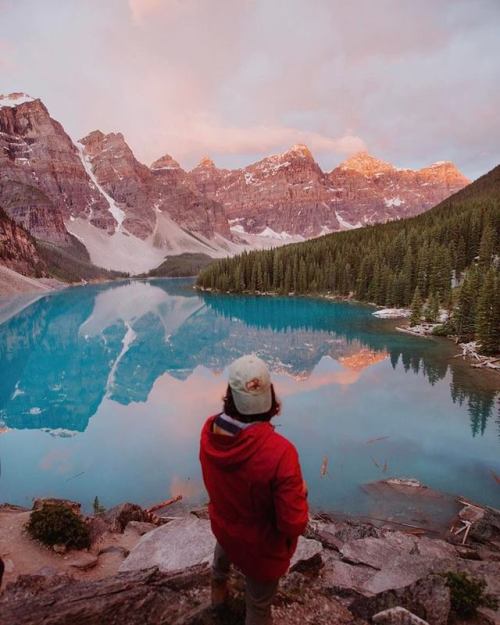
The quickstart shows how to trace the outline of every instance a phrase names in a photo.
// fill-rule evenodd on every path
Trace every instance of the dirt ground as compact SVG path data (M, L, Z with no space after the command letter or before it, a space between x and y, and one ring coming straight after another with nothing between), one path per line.
M41 572L45 574L67 573L78 579L94 580L99 579L115 574L126 555L137 543L140 538L139 532L131 528L127 528L123 534L107 532L101 536L96 544L88 551L71 550L63 554L59 554L28 537L24 530L24 526L29 521L30 512L11 509L1 509L0 514L0 557L4 560L5 570L2 587L22 574L37 574ZM97 564L88 570L81 570L71 564L89 558L89 553L98 557ZM104 548L108 552L98 555Z

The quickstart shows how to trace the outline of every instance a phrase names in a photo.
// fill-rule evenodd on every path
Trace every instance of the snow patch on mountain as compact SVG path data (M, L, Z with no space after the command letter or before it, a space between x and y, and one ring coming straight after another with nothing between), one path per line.
M403 201L398 195L397 197L389 198L384 198L384 202L387 208L388 207L396 206L398 207L405 203L404 199Z
M230 220L230 231L238 237L239 245L232 242L228 251L233 254L239 253L246 249L268 249L281 246L286 244L305 241L305 238L301 235L297 235L291 234L285 231L278 233L269 227L264 228L261 232L256 234L247 232L241 224L235 223L242 220L242 218Z
M27 102L31 102L36 99L25 93L18 92L16 93L12 93L8 95L0 95L0 108L9 107L15 107L19 105Z
M335 214L338 221L341 226L345 229L351 230L352 229L356 229L362 227L362 223L358 222L356 224L352 224L346 220L336 211L335 210Z
M276 232L268 226L257 235L261 237L272 238L283 241L289 242L293 240L294 236L284 231L280 233Z
M80 159L85 170L95 187L101 194L108 203L110 212L117 223L117 231L121 230L123 222L125 218L125 212L117 205L115 201L104 189L99 183L93 171L89 157L84 153L84 145L77 141L76 145Z
M128 272L133 275L145 272L159 265L164 260L165 251L159 248L155 248L149 240L143 240L122 230L110 235L105 231L94 226L85 219L77 218L65 222L66 230L84 244L90 256L91 262L97 266L116 271Z

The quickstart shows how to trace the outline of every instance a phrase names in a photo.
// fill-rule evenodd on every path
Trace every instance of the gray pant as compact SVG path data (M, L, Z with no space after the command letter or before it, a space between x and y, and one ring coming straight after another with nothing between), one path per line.
M271 612L271 605L277 590L279 580L267 582L261 582L246 576L246 616L245 625L271 625L272 621ZM231 562L224 550L217 542L215 547L212 574L215 581L224 581L228 579L230 570Z

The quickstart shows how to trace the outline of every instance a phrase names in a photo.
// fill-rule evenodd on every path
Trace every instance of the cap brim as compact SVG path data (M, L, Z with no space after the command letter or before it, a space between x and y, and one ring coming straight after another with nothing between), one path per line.
M272 398L271 389L269 388L266 393L258 394L254 395L249 393L244 393L231 389L234 402L238 412L244 415L261 414L269 412L272 406Z

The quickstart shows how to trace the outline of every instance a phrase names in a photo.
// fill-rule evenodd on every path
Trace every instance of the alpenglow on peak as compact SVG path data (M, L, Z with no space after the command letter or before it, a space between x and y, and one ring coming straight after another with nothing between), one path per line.
M375 172L388 171L394 170L394 166L387 162L378 159L369 154L367 151L361 151L354 154L342 162L339 166L340 168L345 169L353 170L363 174L371 174Z

